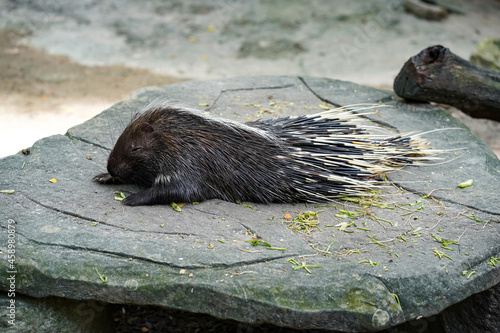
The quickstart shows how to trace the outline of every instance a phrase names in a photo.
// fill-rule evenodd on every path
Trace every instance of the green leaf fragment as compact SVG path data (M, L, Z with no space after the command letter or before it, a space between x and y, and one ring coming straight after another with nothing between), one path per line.
M293 265L292 269L294 270L303 269L307 271L307 273L311 274L312 273L309 268L323 268L323 266L317 265L306 265L305 261L300 263L295 260L296 259L291 258L286 261L290 263Z
M383 247L387 247L387 245L382 243L377 240L377 236L375 235L367 235L371 240L372 238L373 243L371 244L376 244L381 246Z
M107 278L106 276L102 276L99 272L95 266L95 270L102 282L105 283L107 282Z
M470 272L467 276L467 280L474 274L477 272L475 271Z
M496 258L492 256L490 259L490 262L489 260L488 265L490 265L496 267L496 263L499 263L500 265L500 257Z
M471 186L473 183L473 179L470 179L466 181L459 184L458 187L463 188Z
M257 246L259 245L264 246L269 250L279 250L284 251L287 249L285 248L281 248L273 247L268 243L264 241L256 239L250 239L252 240L247 240L244 242L251 242L252 246Z
M362 264L367 263L372 267L376 267L374 266L378 265L380 264L377 262L375 262L371 260L363 260L359 262L358 263L358 264Z
M119 191L115 191L115 194L118 194L121 198L125 198L126 196L122 193L124 192Z
M182 212L182 210L179 205L174 202L171 202L170 205L174 210L178 212Z
M115 194L118 194L118 196L115 196L114 200L118 201L122 201L127 197L120 191L115 191Z
M396 299L399 306L401 309L401 306L399 298L397 294L393 293L392 292L392 296Z
M449 256L440 251L439 251L437 248L433 249L434 254L440 258L441 260L444 256L445 257L451 260L452 261L454 261L454 259L453 259Z
M431 237L433 237L437 241L442 244L441 247L448 250L455 250L453 249L448 247L448 245L456 244L460 244L456 241L448 240L440 237L437 235L433 233L431 233Z
M305 233L309 234L316 229L321 230L319 226L319 213L326 210L320 210L315 212L311 211L300 212L297 217L288 223L288 228L292 230L297 231L303 230Z

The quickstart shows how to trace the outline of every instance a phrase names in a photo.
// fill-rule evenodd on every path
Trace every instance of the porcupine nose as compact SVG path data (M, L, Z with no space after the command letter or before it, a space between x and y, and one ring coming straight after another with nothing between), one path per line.
M120 163L108 163L107 168L109 174L113 177L119 178L123 180L127 180L130 176L131 171L129 165L128 167L127 163L122 162Z
M112 157L108 160L107 169L108 173L113 177L119 177L120 172L119 171L119 166Z
M113 177L118 177L117 175L112 168L109 167L109 164L107 167L107 170L110 176L111 175Z

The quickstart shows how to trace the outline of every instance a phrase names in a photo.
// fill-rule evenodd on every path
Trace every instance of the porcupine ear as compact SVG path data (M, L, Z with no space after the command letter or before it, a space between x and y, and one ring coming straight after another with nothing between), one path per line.
M154 131L154 129L152 125L146 122L145 121L142 125L141 130L145 133L150 133Z

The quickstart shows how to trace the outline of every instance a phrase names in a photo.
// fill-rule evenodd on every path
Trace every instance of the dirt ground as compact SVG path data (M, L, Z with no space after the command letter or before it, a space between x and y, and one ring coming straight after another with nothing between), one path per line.
M0 143L0 157L13 154L25 147L29 147L38 139L55 134L64 134L68 129L89 119L114 104L130 97L131 92L142 87L154 85L166 85L185 80L156 74L146 70L129 68L122 66L85 66L71 61L65 56L51 55L42 50L21 45L19 39L26 36L21 32L0 30ZM16 140L14 145L11 140Z

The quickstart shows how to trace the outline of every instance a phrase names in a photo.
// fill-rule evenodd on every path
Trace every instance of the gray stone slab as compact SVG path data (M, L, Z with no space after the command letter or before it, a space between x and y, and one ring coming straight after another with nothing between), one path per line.
M474 135L437 107L423 104L407 104L393 98L392 93L327 79L267 76L184 83L140 90L131 99L118 104L62 135L42 139L32 146L30 155L17 154L1 159L0 190L15 189L13 194L1 193L0 288L7 290L5 271L16 270L16 289L19 294L43 298L51 296L79 300L158 305L253 323L265 322L298 328L316 328L353 332L381 330L421 316L428 317L500 282L500 266L493 258L500 258L500 195L498 190L500 162ZM105 171L107 154L130 117L150 101L158 97L240 121L318 112L318 105L328 102L337 105L382 101L393 106L368 117L368 121L381 124L394 131L426 131L436 128L459 127L464 129L428 133L432 146L439 149L470 148L450 157L448 163L423 167L407 167L388 176L392 180L375 201L362 204L346 201L333 202L329 205L232 203L216 200L182 206L182 212L175 212L170 206L128 207L114 200L116 190L129 194L139 190L134 186L97 184L91 180L94 175ZM283 217L288 213L294 218L304 211L319 211L319 228L301 229ZM9 220L15 223L15 265L11 267L8 259ZM458 183L474 178L473 186L457 189ZM253 246L256 237L273 248L262 245ZM441 248L443 239L457 242ZM433 190L431 197L422 197Z

